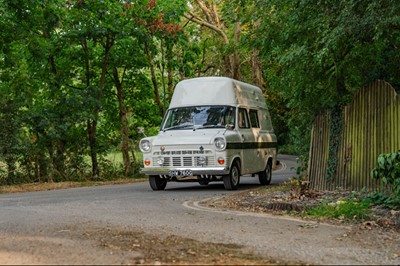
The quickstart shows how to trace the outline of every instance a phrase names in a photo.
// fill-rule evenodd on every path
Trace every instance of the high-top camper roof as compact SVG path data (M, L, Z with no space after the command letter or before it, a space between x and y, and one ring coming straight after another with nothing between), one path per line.
M255 107L266 108L265 100L261 89L255 86L229 78L223 77L202 77L200 78L195 78L181 81L176 86L170 104L169 108L173 108L186 106L211 105L229 105L233 106L240 105Z

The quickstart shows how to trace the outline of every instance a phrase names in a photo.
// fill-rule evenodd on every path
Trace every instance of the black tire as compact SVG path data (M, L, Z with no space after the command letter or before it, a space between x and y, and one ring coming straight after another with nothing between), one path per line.
M240 182L240 169L236 161L232 164L232 166L228 175L223 176L223 180L224 186L226 190L237 190L238 186Z
M263 185L269 185L271 183L272 175L272 164L270 160L267 164L266 168L265 170L258 173L259 179L260 184Z
M163 178L159 178L161 177L155 175L151 175L150 177L149 175L149 183L152 189L155 190L164 190L167 184L167 179Z

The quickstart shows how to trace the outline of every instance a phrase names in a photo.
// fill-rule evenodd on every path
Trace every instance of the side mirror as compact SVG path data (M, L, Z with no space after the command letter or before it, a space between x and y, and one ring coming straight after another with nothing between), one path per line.
M138 129L138 133L141 134L142 134L146 137L148 136L146 135L143 127L141 127Z
M235 126L232 124L226 124L225 127L227 130L233 130Z

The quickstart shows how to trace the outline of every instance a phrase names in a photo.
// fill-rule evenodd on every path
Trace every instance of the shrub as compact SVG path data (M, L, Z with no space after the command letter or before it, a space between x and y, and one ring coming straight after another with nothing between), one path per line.
M371 175L374 178L379 179L382 187L383 192L375 192L371 194L369 198L373 201L374 204L380 205L384 205L393 209L400 209L400 150L393 153L388 153L379 155L377 162L377 166L372 170Z

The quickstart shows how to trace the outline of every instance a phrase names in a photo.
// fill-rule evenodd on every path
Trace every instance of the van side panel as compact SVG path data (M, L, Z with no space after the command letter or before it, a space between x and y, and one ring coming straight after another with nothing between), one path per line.
M252 85L237 81L234 81L235 87L235 92L237 99L237 104L250 107L267 108L263 94L260 88L256 87Z

